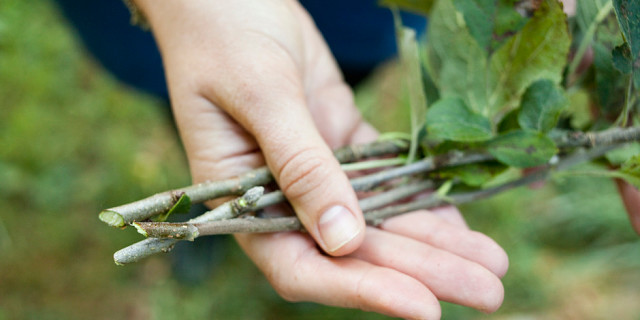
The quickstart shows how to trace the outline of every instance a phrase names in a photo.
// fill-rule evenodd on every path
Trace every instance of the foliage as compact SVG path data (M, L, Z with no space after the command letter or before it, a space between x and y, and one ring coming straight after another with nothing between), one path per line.
M473 111L467 106L463 100L457 97L444 98L433 104L426 115L426 129L429 134L430 138L441 139L455 141L482 141L490 139L492 135L491 126L489 120Z
M523 129L528 129L546 133L550 131L555 127L562 112L568 103L566 98L563 93L562 89L558 88L553 82L545 79L534 82L527 90L523 96L518 117L518 122Z
M176 202L166 213L156 216L154 220L157 221L166 221L168 217L175 213L188 213L191 207L191 200L185 193L178 198Z
M613 54L614 64L618 70L625 74L631 74L635 87L640 89L640 2L634 1L615 0L613 3L616 14L625 42L614 49Z
M436 91L438 99L428 101L423 142L425 156L451 151L450 145L463 150L486 150L504 165L522 168L544 165L561 151L554 140L557 133L588 128L604 128L626 123L627 115L635 113L638 91L633 89L638 74L640 39L638 23L640 12L637 2L588 0L579 2L577 18L570 21L563 12L561 4L555 0L545 0L537 2L438 0L421 13L430 17L430 22L423 62L431 83L423 83L426 92ZM586 70L578 70L579 63L589 46L594 48L595 62ZM574 61L569 60L572 37L578 48ZM616 92L627 92L624 102L611 96ZM619 116L610 117L616 109ZM632 80L624 79L629 73Z
M525 130L516 130L505 133L489 142L487 146L488 152L495 156L498 161L511 166L523 168L538 166L547 163L552 156L558 152L553 141L541 133Z
M400 50L400 59L403 70L406 75L407 86L409 91L409 102L411 113L411 139L412 143L409 154L408 162L413 162L416 158L418 136L425 121L425 115L427 108L427 100L424 89L422 70L420 62L419 46L416 39L416 34L415 30L400 25L400 16L398 11L394 9L394 19L396 22L396 31L397 45Z

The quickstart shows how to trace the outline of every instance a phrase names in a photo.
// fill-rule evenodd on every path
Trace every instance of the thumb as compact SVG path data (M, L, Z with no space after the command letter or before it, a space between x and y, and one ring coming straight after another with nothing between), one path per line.
M263 146L266 160L272 170L279 185L308 231L326 252L333 255L342 255L352 252L359 246L363 239L365 226L356 196L346 176L332 153L318 133L312 122L298 121L282 126L278 129L294 132L281 134L291 134L291 138L300 137L305 137L300 139L285 140L264 138L259 142ZM278 132L273 136L281 136Z
M288 81L286 85L278 85L278 79L269 79L273 81L261 81L261 85L245 86L237 92L231 106L227 104L227 111L256 138L267 163L280 187L308 232L326 253L337 256L350 253L359 247L364 238L365 223L354 192L346 175L318 131L306 105L304 90Z

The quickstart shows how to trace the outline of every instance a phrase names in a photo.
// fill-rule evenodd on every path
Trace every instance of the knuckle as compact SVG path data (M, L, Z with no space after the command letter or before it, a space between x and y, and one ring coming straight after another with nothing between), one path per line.
M330 172L328 165L328 159L322 155L322 152L316 148L307 148L296 152L285 161L280 170L279 175L279 183L282 190L289 198L301 198L319 188Z

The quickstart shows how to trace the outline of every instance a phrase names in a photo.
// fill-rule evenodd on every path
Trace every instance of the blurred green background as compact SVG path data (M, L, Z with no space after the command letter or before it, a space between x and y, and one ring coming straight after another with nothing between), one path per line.
M134 231L110 229L97 220L99 210L135 200L157 192L190 184L186 160L163 102L133 91L117 83L86 54L52 2L5 0L0 2L0 319L385 319L381 316L308 303L287 303L279 297L233 241L226 241L223 259L217 267L206 272L200 284L185 284L172 276L170 256L155 257L130 267L116 267L111 253L141 238ZM547 184L542 190L521 189L462 208L470 226L496 239L509 253L511 266L504 280L506 294L503 308L490 316L462 307L444 304L443 319L640 319L640 243L629 225L613 184L605 179L569 178ZM378 106L398 104L398 73L387 67L358 89L357 97L366 114L386 121L378 126L393 130L394 112Z

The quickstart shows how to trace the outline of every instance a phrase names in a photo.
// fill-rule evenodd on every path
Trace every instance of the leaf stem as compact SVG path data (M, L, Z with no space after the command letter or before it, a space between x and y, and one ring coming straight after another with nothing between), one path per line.
M633 84L633 73L628 76L628 83L627 90L625 96L625 103L623 109L623 111L619 119L620 121L620 127L626 127L628 120L629 110L630 112L632 100Z
M613 9L612 1L608 1L600 8L593 21L590 23L584 36L581 40L577 50L568 68L567 77L567 84L571 84L569 82L572 76L576 74L577 69L579 66L587 49L592 42L597 27L610 13Z
M123 227L135 221L144 221L156 215L167 212L179 199L182 195L186 195L190 198L192 203L201 203L205 201L227 196L240 195L252 187L267 184L274 180L267 167L261 167L234 178L220 181L211 181L164 192L130 203L104 210L99 215L100 220L114 227ZM367 144L349 146L338 149L333 153L341 163L358 161L362 159L406 152L408 148L406 141L400 140L378 141Z
M385 167L402 165L406 164L407 159L398 157L395 158L371 160L352 163L342 164L341 166L342 170L346 172L353 171L367 170L380 168Z

